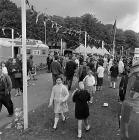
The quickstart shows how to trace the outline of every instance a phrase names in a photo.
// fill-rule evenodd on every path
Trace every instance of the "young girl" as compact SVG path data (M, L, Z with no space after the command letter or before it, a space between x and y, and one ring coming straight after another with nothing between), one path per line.
M103 64L104 63L100 62L97 69L97 89L98 91L102 90L103 81L104 75L104 71Z
M83 80L85 87L85 88L90 94L91 99L90 100L89 102L92 103L93 101L93 94L95 94L95 78L92 74L92 72L90 69L87 73L87 75Z
M82 136L82 122L84 119L85 127L86 131L90 130L90 125L88 124L89 108L88 103L86 102L90 101L90 95L87 90L84 90L84 86L83 82L79 82L79 89L80 87L79 91L78 89L74 91L72 96L73 100L74 103L75 101L75 117L78 121L78 136L76 137L81 138Z
M59 75L56 79L56 85L54 85L54 88L53 86L52 91L49 104L48 107L52 106L53 103L54 107L54 110L55 116L53 128L54 129L56 130L59 119L60 114L61 114L63 122L64 120L65 122L66 117L65 119L64 113L68 111L67 98L68 100L69 94L67 87L64 85L63 85L62 81L62 77L60 76Z

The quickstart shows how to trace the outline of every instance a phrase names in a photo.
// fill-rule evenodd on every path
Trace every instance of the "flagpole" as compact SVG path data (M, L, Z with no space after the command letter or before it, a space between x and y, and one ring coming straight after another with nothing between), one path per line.
M14 29L12 27L11 31L12 29L12 58L14 58Z
M63 42L61 37L61 54L62 56L63 54L63 43L62 42Z
M115 41L116 29L116 20L115 23L114 31L113 44L113 58L114 60L115 52Z
M45 30L45 45L46 43L46 18L44 22Z
M85 60L86 62L87 54L86 48L87 46L86 47L87 41L87 32L85 30Z
M26 56L27 58L26 53L26 4L25 0L21 0L22 14L22 59L23 57L22 61L23 65L22 64L23 68L22 67L23 75L23 109L24 115L23 113L24 117L24 129L27 129L28 127L28 105L27 90L27 60Z

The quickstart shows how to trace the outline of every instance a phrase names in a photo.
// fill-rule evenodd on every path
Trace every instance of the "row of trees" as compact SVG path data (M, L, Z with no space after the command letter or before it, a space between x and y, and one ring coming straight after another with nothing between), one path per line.
M101 46L101 41L98 40L102 40L108 44L104 46L109 50L112 49L113 33L113 26L114 25L110 24L105 25L101 22L93 15L89 14L86 14L80 17L66 17L64 18L59 16L53 15L46 18L49 18L46 23L47 43L50 42L54 44L59 41L60 41L61 37L67 43L67 47L70 48L76 48L79 44L84 42L84 33L80 34L74 31L74 30L79 31L86 31L89 35L87 39L87 44L94 45L98 47ZM13 3L9 0L1 0L0 3L0 27L10 27L15 29L15 37L19 37L19 33L21 36L21 8L18 8L15 3ZM44 41L45 39L45 33L44 24L43 20L45 15L43 14L40 15L37 24L36 21L37 13L34 9L33 13L32 10L28 8L27 13L27 38L29 38L36 39ZM116 49L117 51L121 50L121 49L123 45L124 50L129 50L129 49L133 50L135 48L139 46L139 33L133 32L135 31L129 30L124 31L121 29L117 29L116 32ZM11 38L11 31L7 30L3 32L0 28L0 37L6 37ZM56 32L56 28L52 28L52 20L62 26L62 28L60 28L58 32ZM69 30L66 29L70 29L73 30L73 32Z

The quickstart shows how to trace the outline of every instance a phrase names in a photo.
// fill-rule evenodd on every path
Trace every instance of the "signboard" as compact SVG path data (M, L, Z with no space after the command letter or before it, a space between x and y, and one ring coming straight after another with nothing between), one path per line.
M40 55L40 50L33 50L33 55Z
M135 48L134 55L134 57L139 57L139 48Z

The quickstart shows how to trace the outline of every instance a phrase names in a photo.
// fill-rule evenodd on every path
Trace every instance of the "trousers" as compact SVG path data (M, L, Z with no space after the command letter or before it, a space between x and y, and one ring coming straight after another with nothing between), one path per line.
M8 94L4 95L0 95L0 112L2 108L2 104L3 105L7 108L9 115L13 115L14 112L13 103L11 99L11 96Z

